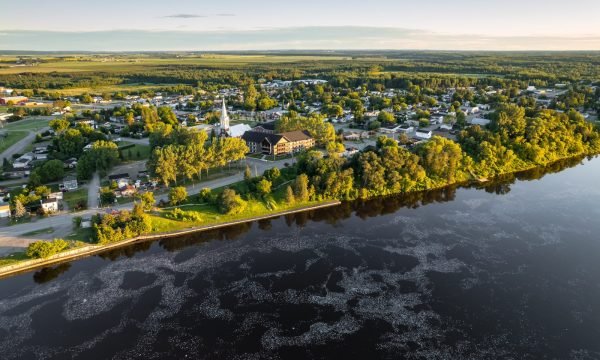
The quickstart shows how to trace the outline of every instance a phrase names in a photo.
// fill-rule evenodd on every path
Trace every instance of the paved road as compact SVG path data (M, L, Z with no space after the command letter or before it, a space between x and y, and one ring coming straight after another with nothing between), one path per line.
M73 218L77 216L87 217L96 214L99 210L91 208L82 212L61 214L38 220L34 222L0 228L0 254L5 253L10 249L10 252L15 251L15 247L21 246L25 246L31 241L67 236L72 230ZM208 181L192 186L187 187L188 195L194 195L199 193L202 188L219 188L243 180L243 170L235 175ZM249 158L248 157L247 162L254 174L255 170L259 175L269 168L276 167L283 168L285 163L293 163L292 159L283 160L272 162ZM49 228L51 227L56 230L51 234L46 236L36 236L33 240L31 237L25 241L19 241L22 234ZM131 209L134 204L126 204L112 207L117 210ZM164 195L156 196L156 201L167 200L168 195Z
M100 178L98 172L95 172L88 186L88 209L97 209L98 207L98 200L99 194L98 196L100 185Z

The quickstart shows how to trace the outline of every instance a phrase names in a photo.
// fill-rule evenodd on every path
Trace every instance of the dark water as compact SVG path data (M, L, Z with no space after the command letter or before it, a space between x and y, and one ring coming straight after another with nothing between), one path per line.
M558 164L552 168L520 175L482 188L462 188L353 204L230 228L222 231L141 244L61 266L0 280L0 359L170 359L193 358L222 359L295 359L318 358L369 359L381 358L436 359L600 359L600 159Z

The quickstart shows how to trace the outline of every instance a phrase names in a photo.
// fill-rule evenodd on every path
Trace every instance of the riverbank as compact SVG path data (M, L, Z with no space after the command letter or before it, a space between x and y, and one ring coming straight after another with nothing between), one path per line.
M240 224L274 218L276 217L336 206L342 203L337 200L333 201L327 201L272 213L267 215L249 217L237 220L165 232L155 233L141 236L121 241L103 245L92 245L84 246L62 252L45 259L39 259L19 260L17 263L0 267L0 279L10 276L78 259L91 256L109 250L136 243L180 236L200 232L218 229Z

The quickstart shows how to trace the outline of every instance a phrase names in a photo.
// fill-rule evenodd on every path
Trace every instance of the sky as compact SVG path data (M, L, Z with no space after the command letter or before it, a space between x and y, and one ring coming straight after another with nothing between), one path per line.
M409 0L305 0L301 1L247 0L194 1L120 0L85 1L77 0L19 0L14 6L4 7L0 13L0 50L77 51L158 51L165 50L180 51L302 49L415 49L450 50L600 50L600 0Z

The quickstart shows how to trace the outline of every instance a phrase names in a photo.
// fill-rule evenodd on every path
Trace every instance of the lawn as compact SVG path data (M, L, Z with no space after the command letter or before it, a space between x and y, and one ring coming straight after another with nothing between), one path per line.
M42 118L34 117L30 117L25 119L14 122L8 124L3 128L6 130L34 131L38 131L43 128L47 127L50 120Z
M0 257L0 267L5 266L7 266L15 264L21 261L27 260L30 259L26 256L25 252L18 252L6 256L4 257Z
M6 132L0 132L0 153L4 152L7 149L13 145L27 136L29 134L25 131L8 131ZM5 134L7 135L5 136L1 136Z
M63 197L63 201L68 205L69 210L74 211L74 210L79 202L85 203L87 208L88 196L88 190L83 188L73 191L69 191L64 193Z
M132 161L148 159L150 157L151 149L149 145L135 144L133 147L121 150L122 158L123 161ZM130 143L124 142L120 144L120 147L126 146L132 144Z

